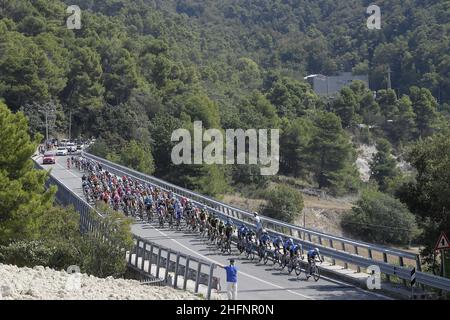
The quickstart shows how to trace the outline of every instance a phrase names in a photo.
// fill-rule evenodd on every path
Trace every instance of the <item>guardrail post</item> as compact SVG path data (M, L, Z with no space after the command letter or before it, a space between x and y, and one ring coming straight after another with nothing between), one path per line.
M342 240L341 244L342 250L345 252L346 251L345 244ZM344 264L344 268L347 269L348 269L348 264L346 261Z
M354 250L356 255L359 255L358 248L358 246L356 245L354 245ZM361 270L360 266L357 266L357 272L360 273L361 271Z
M399 260L399 264L402 268L404 265L403 257L399 256L398 258ZM406 279L402 279L404 280L402 281L404 286L408 286L407 285Z
M157 264L156 277L159 277L160 266L161 254L162 249L159 246L158 251Z
M150 249L149 263L149 267L148 271L151 275L151 271L153 256L153 246L154 248L153 244L151 244Z
M194 292L197 293L198 293L199 287L200 276L201 268L201 264L198 260L197 263L198 263L197 270L195 285L195 288Z
M176 288L177 288L178 277L179 267L180 259L180 255L181 254L177 253L176 260L175 270L174 281L173 287Z
M312 242L311 238L311 234L309 232L308 235L308 241L311 242Z
M131 249L130 249L128 258L128 262L131 266L132 254L133 250Z
M370 259L373 259L372 251L371 248L368 248L368 254Z
M139 246L140 242L138 238L137 240L135 254L135 264L134 264L137 269L138 267L138 259L140 247Z
M212 284L213 274L215 266L215 265L213 262L210 266L210 269L208 281L207 298L207 300L210 300L211 298Z
M322 237L320 236L318 236L319 244L322 245Z
M186 259L185 271L184 273L183 286L183 290L186 290L187 286L187 284L189 269L190 258L189 255Z
M421 266L420 255L416 255L416 267L417 271L421 272L422 270Z
M143 252L141 266L141 270L146 271L144 270L145 266L146 251L147 243L145 242L142 244L144 245L143 250Z
M333 240L331 239L329 239L329 244L331 248L334 248L333 244ZM335 265L336 263L335 259L333 257L332 259L332 265Z
M387 255L384 251L383 253L383 261L386 263L388 263ZM389 283L390 281L390 275L386 274L386 279Z
M165 279L167 282L169 270L170 264L170 259L171 251L169 248L167 252L165 271Z

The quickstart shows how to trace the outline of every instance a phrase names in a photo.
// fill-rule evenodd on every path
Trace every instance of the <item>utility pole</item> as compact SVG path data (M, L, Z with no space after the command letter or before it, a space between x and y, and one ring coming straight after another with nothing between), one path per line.
M46 132L46 143L47 143L49 139L48 134L48 110L46 107L45 112L45 116Z
M68 139L70 143L71 140L71 124L72 114L72 110L70 107L69 116L69 132Z
M37 109L41 112L45 113L45 117L46 135L46 144L49 139L49 118L50 114L53 122L54 119L55 105L53 101L49 101L43 105L37 105ZM31 106L30 106L31 108L33 107Z

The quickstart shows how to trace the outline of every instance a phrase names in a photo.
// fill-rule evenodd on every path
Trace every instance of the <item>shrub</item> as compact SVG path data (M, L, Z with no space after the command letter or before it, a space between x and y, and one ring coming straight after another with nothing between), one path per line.
M296 218L300 215L302 211L304 206L302 194L298 191L292 188L285 185L278 185L273 189L268 191L266 195L268 202L266 206L260 207L263 214L276 219L290 223L294 222Z
M380 243L407 244L418 235L418 230L414 216L402 202L386 194L373 190L363 191L363 193L360 198L350 212L343 217L342 224L344 230L357 237L363 240Z

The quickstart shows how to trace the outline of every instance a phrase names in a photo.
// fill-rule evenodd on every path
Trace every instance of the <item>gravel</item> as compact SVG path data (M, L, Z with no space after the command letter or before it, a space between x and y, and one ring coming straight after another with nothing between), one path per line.
M47 267L39 266L32 268L20 268L16 266L0 264L0 300L117 300L195 300L200 298L191 293L167 287L157 287L141 285L139 281L134 280L114 279L110 277L104 279L81 273L70 274L64 271L57 271Z

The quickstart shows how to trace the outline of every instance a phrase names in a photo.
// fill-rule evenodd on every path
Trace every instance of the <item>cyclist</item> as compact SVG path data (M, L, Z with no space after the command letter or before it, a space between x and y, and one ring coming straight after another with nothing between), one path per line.
M314 262L316 257L318 257L320 262L322 263L323 261L320 255L320 252L318 248L314 248L316 249L309 250L307 253L308 267L310 271L310 274L311 276L313 271L311 267L312 263L313 262Z
M243 223L240 228L238 230L238 239L241 240L244 238L249 230Z
M225 233L227 240L227 242L231 242L231 238L233 231L233 224L229 218L227 218L227 221L225 225Z
M293 239L291 238L289 238L284 244L283 248L285 257L287 254L290 250L290 249L294 244Z
M291 258L295 256L299 256L302 248L300 244L297 244L293 243L295 244L291 246L289 252L290 250L290 254Z
M223 233L225 226L224 222L221 219L218 225L218 227L219 237L223 235Z
M199 216L200 223L201 233L205 227L206 223L207 216L207 212L204 207L200 210Z
M213 212L210 222L211 229L210 232L210 239L213 240L214 240L217 226L218 224L218 219Z
M273 241L272 241L276 251L277 250L279 251L283 245L283 240L281 236L276 237Z
M249 230L246 234L245 236L246 242L245 247L247 252L251 252L253 247L253 239L256 235L256 234L253 230Z
M71 165L71 160L69 156L67 159L67 168L70 169Z
M268 233L264 228L262 231L262 234L259 239L259 245L261 246L268 247L270 241L270 237Z
M266 251L269 247L270 243L270 237L266 230L264 228L262 231L262 234L259 239L259 248L258 253L259 251L260 260L264 257L265 249Z
M151 209L153 204L153 199L151 194L149 193L145 196L144 200L145 208L146 206L147 215L150 216Z
M183 214L183 210L181 204L177 201L175 205L175 216L177 223L177 227L179 227L181 223L181 221Z

